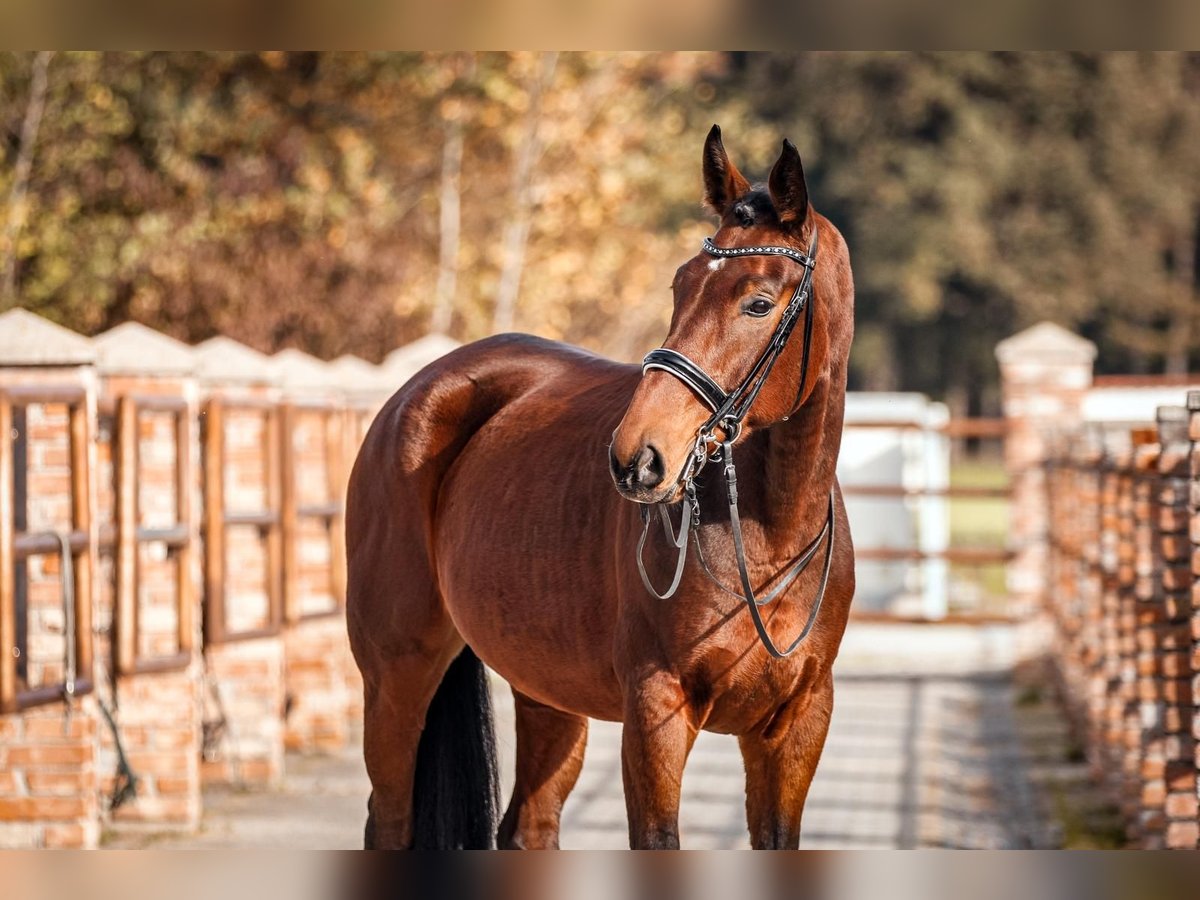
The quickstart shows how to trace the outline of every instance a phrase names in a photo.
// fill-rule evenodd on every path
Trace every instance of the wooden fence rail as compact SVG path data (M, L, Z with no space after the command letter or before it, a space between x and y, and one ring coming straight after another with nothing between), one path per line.
M192 348L131 322L88 341L20 309L0 315L0 847L92 847L102 828L194 829L200 821L203 785L227 782L248 788L279 783L287 749L342 752L361 720L362 685L351 657L345 625L344 502L348 465L390 383L390 375L358 360L347 383L332 366L294 352L282 362L227 340Z

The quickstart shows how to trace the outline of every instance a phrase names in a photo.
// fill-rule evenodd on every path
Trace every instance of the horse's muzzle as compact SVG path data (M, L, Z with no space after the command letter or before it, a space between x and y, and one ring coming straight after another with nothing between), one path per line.
M665 478L665 463L662 455L658 449L652 445L646 444L629 460L623 461L618 458L612 446L609 449L609 460L610 472L617 490L628 499L643 503L659 502L661 492L660 488Z

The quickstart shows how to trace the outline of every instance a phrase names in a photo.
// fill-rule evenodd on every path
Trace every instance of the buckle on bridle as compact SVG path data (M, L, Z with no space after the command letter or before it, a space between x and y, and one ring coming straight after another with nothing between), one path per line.
M699 472L708 462L720 462L724 457L721 447L727 443L731 445L738 439L742 430L742 421L732 416L728 416L715 423L707 423L699 429L693 451L693 472ZM724 433L724 437L718 437L716 431L719 427Z
M742 420L732 417L726 417L717 424L723 431L725 435L724 442L732 445L739 438L742 431Z

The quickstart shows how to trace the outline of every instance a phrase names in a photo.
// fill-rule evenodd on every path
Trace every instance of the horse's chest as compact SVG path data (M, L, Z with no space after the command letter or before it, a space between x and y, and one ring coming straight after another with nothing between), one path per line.
M740 644L707 650L690 658L680 674L682 684L696 722L706 730L733 733L744 733L770 720L781 706L810 687L815 678L815 660L802 654L785 660L770 658L756 641L752 644Z

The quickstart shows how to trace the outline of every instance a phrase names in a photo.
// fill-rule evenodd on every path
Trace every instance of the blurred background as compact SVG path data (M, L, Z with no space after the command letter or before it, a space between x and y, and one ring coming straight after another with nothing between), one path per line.
M375 411L413 372L458 345L503 330L524 330L634 362L666 335L672 274L713 228L701 204L700 147L714 121L743 173L764 179L786 135L801 148L814 205L846 234L856 277L856 333L838 473L857 546L855 616L837 660L838 709L806 814L805 847L1200 847L1200 340L1200 53L637 53L33 52L0 54L0 582L0 808L0 847L85 846L350 847L359 845L367 787L360 749L361 685L345 640L342 538L345 475ZM682 791L686 847L745 846L742 763L731 737L701 734ZM593 723L584 774L563 815L565 846L624 847L619 724ZM495 680L505 779L513 769L512 699Z
M671 274L710 228L700 208L699 148L711 123L721 123L731 155L748 176L764 178L785 135L801 149L815 205L844 231L854 254L858 321L851 389L922 391L960 416L998 413L995 342L1039 320L1053 319L1099 344L1098 373L1184 372L1197 358L1194 340L1200 211L1200 55L1180 53L319 53L7 53L0 56L0 194L7 202L0 233L0 310L17 304L88 335L134 319L191 343L222 333L268 353L293 346L327 359L349 351L377 363L390 349L434 330L464 341L512 328L566 340L624 359L637 359L666 333Z

